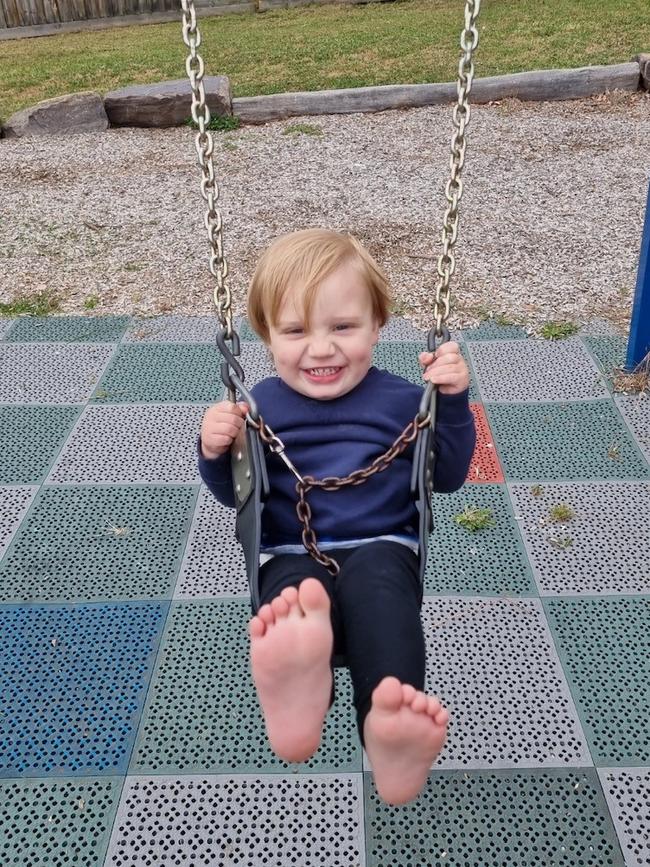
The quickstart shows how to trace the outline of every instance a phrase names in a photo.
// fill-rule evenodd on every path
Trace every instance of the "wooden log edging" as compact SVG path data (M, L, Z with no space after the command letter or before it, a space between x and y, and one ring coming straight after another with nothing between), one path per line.
M442 83L438 84L394 85L307 92L288 93L233 99L233 113L246 123L260 123L295 116L368 112L446 104L456 99L456 83ZM636 91L640 86L640 72L639 61L626 63L573 69L545 70L474 79L471 95L472 103L483 103L511 97L526 101L552 101L583 98L613 90Z

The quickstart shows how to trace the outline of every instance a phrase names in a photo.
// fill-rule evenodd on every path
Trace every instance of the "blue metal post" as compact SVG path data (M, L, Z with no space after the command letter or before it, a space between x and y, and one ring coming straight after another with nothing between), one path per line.
M635 294L631 318L626 361L625 367L627 371L632 371L650 351L650 188L649 186L640 255Z

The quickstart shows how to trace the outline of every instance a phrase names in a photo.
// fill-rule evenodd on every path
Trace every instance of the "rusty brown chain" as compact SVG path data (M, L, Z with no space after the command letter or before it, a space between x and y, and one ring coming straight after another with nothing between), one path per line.
M216 280L214 299L221 325L228 341L239 340L232 321L232 298L227 282L228 268L223 249L222 215L216 205L219 194L213 164L213 140L208 128L210 117L203 84L204 62L198 53L201 37L197 24L194 0L181 0L183 16L183 39L190 51L185 63L192 91L192 118L199 128L195 143L202 174L201 194L207 205L204 221L210 245L209 270ZM435 331L439 337L450 313L450 281L455 269L454 247L458 233L458 208L463 188L461 179L466 147L465 130L470 118L469 96L474 76L473 54L478 44L479 36L476 23L480 8L480 0L466 0L464 24L460 40L463 53L458 65L457 102L453 110L454 133L452 137L450 164L451 177L444 189L448 205L444 215L442 235L443 250L437 261L438 280L434 302ZM315 533L311 525L311 510L305 496L313 487L335 492L347 486L361 484L373 475L386 469L431 421L430 414L421 419L418 414L407 426L388 451L373 461L370 465L343 478L331 477L317 480L310 476L302 476L284 453L284 445L259 415L255 420L249 414L246 421L258 430L261 438L286 464L298 480L296 488L299 498L296 510L303 527L302 540L307 552L333 575L339 574L338 564L319 550ZM235 401L234 387L229 390L229 399Z

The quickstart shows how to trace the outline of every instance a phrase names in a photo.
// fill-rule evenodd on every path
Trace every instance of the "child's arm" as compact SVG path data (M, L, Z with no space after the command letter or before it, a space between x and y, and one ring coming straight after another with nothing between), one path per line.
M226 506L235 507L232 485L232 476L229 451L234 440L242 427L248 408L246 404L234 404L228 401L224 401L207 409L203 418L198 446L199 458L199 471L202 479L219 502Z
M419 359L424 369L424 379L438 385L439 398L437 405L436 431L435 442L436 458L433 489L437 492L451 492L459 489L465 481L475 447L476 437L474 418L468 403L469 383L469 371L457 343L450 341L440 346L435 354L428 352L421 353Z

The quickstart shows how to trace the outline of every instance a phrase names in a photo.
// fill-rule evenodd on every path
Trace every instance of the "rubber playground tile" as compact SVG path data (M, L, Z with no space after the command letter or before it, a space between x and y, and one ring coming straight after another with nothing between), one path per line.
M114 343L119 341L124 333L130 320L130 316L89 316L41 317L25 316L18 318L6 339L10 342L75 342L86 343L99 342Z
M13 318L0 318L0 340L6 340L11 329L16 320Z
M648 831L648 806L650 802L650 768L610 768L599 770L599 775L610 811L621 845L626 865L633 867L650 865L650 835Z
M436 768L584 767L592 764L584 734L539 599L425 597L421 613L427 653L425 693L437 695L450 714L449 736L436 764Z
M501 324L493 319L487 319L474 328L464 329L461 332L463 340L468 341L517 340L523 340L528 338L528 334L523 327L515 325Z
M40 483L67 437L72 426L80 412L80 407L76 406L0 406L0 429L2 433L2 448L0 452L0 485L24 485Z
M116 484L151 483L170 484L199 484L197 444L201 421L206 406L190 404L164 405L149 405L86 406L47 478L49 483Z
M216 315L202 316L163 315L154 317L134 317L131 321L123 339L123 343L198 343L216 345L216 334L221 329Z
M582 340L594 358L598 367L602 372L611 392L614 375L625 365L626 347L626 340L622 336L608 335L591 336L587 335L582 337Z
M509 485L517 515L523 519L518 522L541 595L611 594L650 593L650 526L647 521L650 505L650 482L592 482L584 483L546 484L542 486Z
M595 764L599 766L624 766L631 767L650 764L650 719L648 715L650 704L650 596L606 598L545 599L544 605L565 672L574 696Z
M0 715L4 721L0 754L0 777L31 777L114 774L125 773L157 648L167 606L159 603L112 605L0 607L0 633L4 637L5 649L0 658Z
M650 397L646 395L636 396L616 396L615 401L617 406L648 462L650 462Z
M368 774L364 774L367 867L386 867L390 865L445 867L522 867L622 867L622 854L595 770L583 769L574 771L549 769L540 771L460 772L435 772L430 774L423 794L417 802L392 809L380 801Z
M499 595L536 596L535 586L517 524L510 506L506 488L502 485L468 485L453 493L433 494L434 530L429 539L428 555L425 577L425 594ZM487 510L486 519L490 523L482 529L472 531L458 521L467 510Z
M591 356L578 338L555 342L529 340L468 342L468 347L483 402L530 402L580 400L607 397L608 393L600 373Z
M222 385L219 373L220 356L216 346L187 344L137 344L131 343L120 346L93 395L93 401L104 403L133 403L192 402L215 403L220 399Z
M422 344L404 341L388 341L378 343L375 347L373 353L373 365L379 369L386 370L417 385L424 386L423 373L422 368L418 360L419 353L425 350ZM473 402L479 400L474 384L470 382L469 400ZM467 362L467 349L461 345L461 352Z
M302 773L297 776L158 776L150 778L132 777L126 781L106 859L106 867L149 867L169 853L172 864L194 864L198 867L277 865L303 865L307 867L338 867L363 864L363 786L361 774L311 775Z
M174 599L228 596L249 596L248 583L242 549L235 537L235 511L220 504L206 487L201 487L190 532L174 595Z
M0 560L22 520L38 488L34 487L20 487L16 486L0 488Z
M478 403L472 403L470 408L474 416L476 431L476 445L467 476L466 482L481 483L504 482L503 470L500 465L494 442L494 438L492 434L484 407Z
M485 404L487 414L507 480L531 482L630 479L642 480L650 477L650 469L613 402L609 400L583 402L531 404Z
M0 602L70 602L170 598L179 569L196 496L195 487L65 487L55 486L42 489L0 565Z
M43 343L15 344L2 343L0 347L0 398L3 403L24 404L66 404L83 403L89 398L115 348L112 344L90 343L62 344Z
M0 814L0 851L4 853L3 863L27 867L34 865L61 865L73 863L79 867L102 867L104 860L119 799L122 780L117 778L73 779L51 780L17 780L0 782L0 800L4 806Z
M250 601L231 599L172 604L130 766L130 774L215 773L286 773L289 767L270 750L250 671L248 625L251 615ZM326 720L323 737L318 753L301 767L307 771L347 773L361 770L362 760L355 719L352 712L351 687L347 670L336 670L336 701Z
M428 331L419 328L406 318L394 316L389 318L388 322L380 329L380 341L414 341L420 343L426 343ZM259 336L255 333L246 319L240 319L235 321L235 326L239 333L242 341L260 341Z

